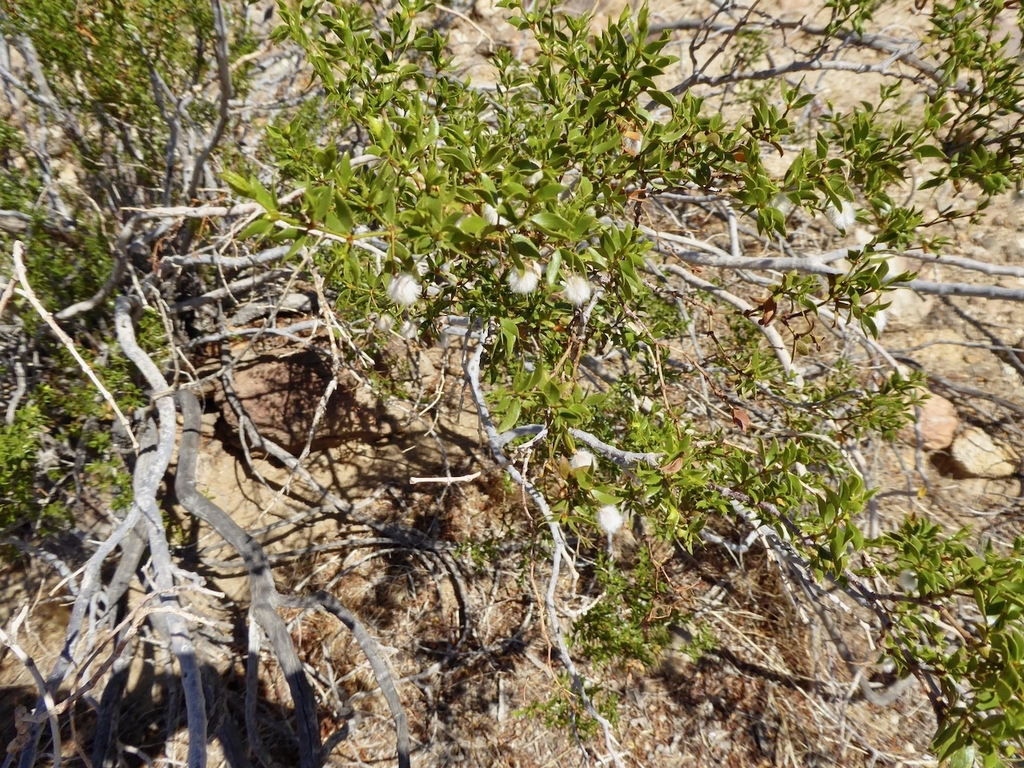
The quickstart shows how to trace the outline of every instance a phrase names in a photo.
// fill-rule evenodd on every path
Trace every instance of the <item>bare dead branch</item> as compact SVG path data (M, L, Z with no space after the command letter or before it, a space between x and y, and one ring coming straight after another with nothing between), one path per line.
M149 523L149 544L154 567L156 586L161 593L168 593L173 586L173 570L162 519L156 503L156 491L170 462L175 443L176 425L174 402L169 396L162 396L156 402L159 415L159 440L151 471L134 477L135 505L139 506ZM187 625L180 615L170 610L166 615L171 650L178 662L185 696L189 735L188 768L205 768L207 723L200 667ZM115 306L115 327L118 340L125 354L143 374L154 392L167 391L167 384L158 368L136 342L130 311L130 300L119 296ZM177 601L168 594L162 601L174 607Z
M744 300L727 291L723 288L698 277L691 272L676 265L666 264L661 268L680 278L689 285L711 294L717 298L738 309L749 317L757 310ZM787 376L792 377L794 384L797 388L802 388L803 384L802 376L793 368L792 359L784 341L778 331L770 325L762 324L750 319L765 336L772 350Z
M78 351L72 339L67 335L56 321L55 317L45 309L31 288L22 258L24 247L22 241L15 241L12 252L15 269L15 278L24 287L17 291L27 299L40 317L46 323L76 361L81 369L96 387L115 414L137 452L139 446L127 419L121 411L113 397Z
M568 553L563 533L544 496L503 454L501 438L490 416L480 383L481 363L488 336L488 328L483 328L475 350L465 366L465 376L482 425L494 458L516 484L520 485L541 512L553 540L552 557L552 570L545 596L545 606L550 628L560 659L572 682L573 690L583 704L587 712L602 728L606 747L613 763L620 768L622 763L610 723L596 710L568 649L555 601L563 553L567 564L575 576L575 571Z
M409 484L425 484L423 483L450 485L471 482L477 479L482 475L482 471L478 471L467 475L446 477L409 477Z
M104 686L97 715L97 722L93 737L92 760L95 768L109 768L107 762L108 749L113 737L123 691L128 682L129 670L132 659L129 654L121 654L112 662L110 678ZM122 546L122 555L108 586L106 595L108 609L122 611L121 601L138 567L146 546L146 540L142 532L143 525L141 521L136 527L129 531ZM129 626L122 626L116 636L116 646L123 648L128 640Z
M184 420L175 485L175 490L179 500L189 512L209 525L243 557L249 575L250 593L250 615L267 634L290 689L295 708L298 728L300 764L303 768L317 768L320 760L320 738L313 693L286 626L275 608L283 602L274 583L271 567L263 548L240 526L218 506L197 491L195 484L195 474L198 457L201 413L196 396L187 390L178 390L177 397Z
M162 259L161 264L165 271L170 268L191 269L206 265L211 266L216 266L225 271L238 270L266 264L282 259L290 249L289 244L268 249L248 256L234 257L228 257L217 254L201 254L186 256L168 256Z
M355 615L348 611L340 601L327 591L319 591L311 597L298 602L305 607L319 606L342 622L352 633L371 666L376 681L392 714L396 729L398 761L399 768L411 768L410 745L406 715L403 708L389 667L382 656L378 644Z
M827 276L842 276L847 272L839 267L831 266L816 258L776 257L737 257L693 238L640 228L657 242L656 250L694 265L715 268L786 272L790 271ZM1024 290L992 285L977 285L965 283L944 283L915 279L904 283L890 283L887 288L905 288L921 294L972 297L1019 302L1024 301ZM983 263L965 259L949 260L950 265L994 275L999 274L1018 277L1024 275L1024 269L1019 275L1014 268L982 268ZM945 261L944 257L932 257L912 250L907 256L941 264ZM678 248L676 243L699 247L701 251L691 251ZM681 276L674 265L666 265L665 269ZM828 256L836 256L835 251Z
M175 303L168 308L170 312L174 314L211 304L232 296L243 295L262 285L292 274L294 270L275 269L256 276L238 280L198 296Z
M131 220L122 228L112 253L113 265L110 273L104 284L95 295L86 300L78 302L61 310L55 315L58 320L65 321L80 314L94 310L111 295L120 283L127 269L128 261L127 249L135 224L135 220Z
M215 37L215 51L218 68L219 92L219 117L214 132L196 159L187 188L186 197L189 201L195 198L201 175L204 167L210 156L222 138L230 117L229 110L229 103L232 93L231 70L228 48L227 31L223 11L220 0L211 0Z
M53 742L52 755L54 768L60 768L62 750L59 726L55 712L56 707L53 698L34 661L4 630L0 627L0 642L14 653L29 672L36 684L45 708L42 712L32 717L42 717L48 721ZM11 624L15 625L20 624L27 612L29 606L25 605Z

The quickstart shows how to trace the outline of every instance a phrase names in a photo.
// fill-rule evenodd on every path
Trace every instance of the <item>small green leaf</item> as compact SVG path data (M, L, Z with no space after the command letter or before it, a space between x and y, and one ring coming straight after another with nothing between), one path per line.
M518 421L522 410L522 400L518 398L511 398L508 409L497 428L499 433L503 433L514 427Z
M515 235L512 239L512 248L520 255L527 258L540 259L540 252L531 240L521 235Z
M266 218L261 217L252 222L238 235L238 239L243 240L251 237L264 235L273 229L273 222Z
M965 745L956 751L949 759L949 768L973 768L975 757L975 749L973 745Z
M248 180L236 173L229 171L223 171L220 176L236 194L248 198L253 198L252 188Z
M508 318L502 318L499 323L501 335L506 347L506 352L511 358L515 353L515 348L518 337L518 328L515 322Z
M531 217L530 221L547 234L552 235L559 235L568 234L572 228L570 223L565 219L557 214L550 212L541 212Z
M622 500L622 498L606 491L596 488L590 492L594 499L599 503L603 505L614 505L619 504Z
M562 258L560 250L556 250L552 255L550 260L548 263L545 275L546 282L549 287L554 285L558 278Z

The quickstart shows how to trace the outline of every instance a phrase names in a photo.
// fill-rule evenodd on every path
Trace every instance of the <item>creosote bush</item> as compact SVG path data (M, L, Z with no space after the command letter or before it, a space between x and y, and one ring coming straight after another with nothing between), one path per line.
M875 612L882 624L877 640L902 675L915 674L929 686L940 725L935 744L942 758L974 743L990 765L1019 746L1021 663L1019 543L1012 552L974 552L962 534L945 540L936 527L911 518L897 532L866 540L857 521L872 493L848 460L847 450L872 434L891 439L921 399L921 379L895 368L865 372L841 357L822 377L801 381L800 355L820 346L821 325L846 319L874 338L887 290L915 276L889 273L889 253L942 247L939 224L979 216L992 196L1007 191L1019 177L1020 68L990 32L977 56L978 30L993 27L999 3L935 7L932 36L917 76L932 79L924 105L908 110L914 79L883 84L875 101L849 113L831 110L817 123L797 119L815 97L800 81L776 76L723 111L701 94L704 85L765 63L765 49L742 45L717 76L696 71L685 84L665 89L673 65L667 32L651 33L645 6L593 32L590 18L508 0L509 21L536 45L536 59L527 66L502 47L493 55L494 87L479 88L454 76L444 37L419 20L430 4L403 1L379 27L363 8L339 2L307 3L283 14L278 40L287 35L305 47L336 124L352 128L305 155L306 192L290 206L279 206L250 179L226 175L235 192L262 201L269 213L246 232L308 250L340 295L336 310L345 318L394 318L426 335L459 326L484 346L482 380L504 460L511 461L523 439L533 455L527 480L547 501L550 520L601 549L601 511L616 504L664 538L692 550L712 518L766 527L814 591L830 584ZM714 194L754 221L759 234L785 239L792 208L820 211L839 231L870 222L877 234L861 250L848 252L849 268L824 280L792 271L766 286L763 303L723 323L699 321L700 303L716 297L713 282L697 296L680 294L666 274L673 260L643 226L651 199L682 193ZM648 661L670 617L650 620L651 572L604 562L604 600L574 624L576 649L595 660L628 656ZM934 221L899 201L914 164L930 169L922 190L946 183L977 187L981 196L973 210L947 209ZM834 1L832 17L816 41L822 50L833 40L866 41L871 4ZM702 380L740 428L704 428L688 409L686 391ZM933 618L966 598L984 620L962 638L952 638ZM719 352L702 367L680 349L692 323L707 328ZM872 578L924 572L912 594L867 590ZM592 465L574 468L565 460L581 450L581 430L610 446ZM772 350L756 327L780 327L786 349ZM768 171L763 155L778 151L790 162L782 176ZM602 378L593 363L615 355L625 370ZM761 425L750 427L749 407L768 410ZM628 451L651 460L623 460Z

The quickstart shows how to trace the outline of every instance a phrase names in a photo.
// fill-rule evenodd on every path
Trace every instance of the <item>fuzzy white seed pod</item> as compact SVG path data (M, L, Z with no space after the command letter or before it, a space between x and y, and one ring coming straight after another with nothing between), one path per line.
M564 292L567 300L572 304L577 307L584 305L590 298L592 294L592 287L588 280L584 277L577 275L572 275L565 280L564 287Z
M527 295L536 290L539 284L540 276L540 269L536 262L530 261L524 265L524 270L520 270L514 266L508 273L506 279L509 288L513 293L521 295Z
M375 326L376 331L381 334L386 334L390 332L394 325L394 318L390 315L385 314L380 316L376 321Z
M599 508L597 515L597 522L601 529L610 537L620 530L624 521L624 517L616 505L606 505Z
M595 456L591 452L584 450L577 450L569 460L569 465L572 470L576 471L594 466L596 462Z
M387 289L387 295L394 303L403 308L411 305L420 297L422 290L420 283L412 275L403 272L393 276L391 281Z
M844 233L851 228L856 221L856 210L851 202L844 200L841 210L836 208L831 202L826 203L824 209L824 213L826 217L837 229Z
M631 157L635 157L639 154L643 147L643 135L639 132L630 130L622 133L622 149L624 153Z

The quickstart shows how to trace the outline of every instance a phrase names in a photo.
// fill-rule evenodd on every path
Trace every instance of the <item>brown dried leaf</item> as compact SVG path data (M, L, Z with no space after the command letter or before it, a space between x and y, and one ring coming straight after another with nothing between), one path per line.
M744 433L747 431L751 423L751 420L749 416L743 409L733 407L732 412L732 422Z
M679 471L682 467L684 462L682 457L679 457L661 467L664 474L673 474Z

